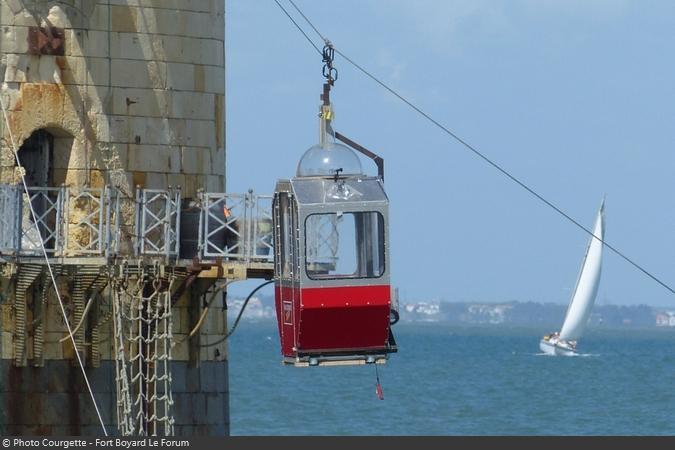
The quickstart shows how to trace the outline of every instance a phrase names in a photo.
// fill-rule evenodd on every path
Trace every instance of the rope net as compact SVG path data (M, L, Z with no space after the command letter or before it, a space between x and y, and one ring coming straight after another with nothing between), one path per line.
M113 302L118 430L124 436L170 436L174 434L173 400L171 387L172 381L170 364L172 359L171 348L172 334L171 289L175 279L175 275L157 276L142 269L130 286L128 277L113 280L114 293Z

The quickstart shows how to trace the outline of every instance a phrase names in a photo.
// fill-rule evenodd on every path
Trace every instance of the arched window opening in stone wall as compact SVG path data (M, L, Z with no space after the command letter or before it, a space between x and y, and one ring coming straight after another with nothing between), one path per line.
M52 167L54 148L54 136L46 130L42 129L33 132L29 138L24 141L19 150L19 156L23 169L24 167L26 184L30 187L48 187L53 185L53 174Z

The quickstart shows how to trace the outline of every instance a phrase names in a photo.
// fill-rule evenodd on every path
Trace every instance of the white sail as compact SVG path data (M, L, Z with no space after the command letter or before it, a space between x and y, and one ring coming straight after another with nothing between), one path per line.
M591 237L572 298L560 333L560 340L575 341L582 336L594 304L600 280L603 248L604 232L604 199L597 216L593 232L595 237Z

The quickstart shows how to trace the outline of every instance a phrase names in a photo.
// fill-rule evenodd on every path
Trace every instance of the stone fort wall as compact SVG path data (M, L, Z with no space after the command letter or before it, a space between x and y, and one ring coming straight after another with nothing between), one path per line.
M18 147L38 130L44 130L53 138L49 186L93 187L116 186L131 199L136 186L161 189L181 186L183 198L192 198L199 189L223 193L225 186L224 0L0 0L0 94L9 111L10 128ZM73 366L74 350L69 342L59 342L67 332L52 288L47 293L44 327L44 364L33 368L33 335L27 331L25 368L14 365L17 315L13 293L18 277L3 265L0 286L0 434L100 434L78 368ZM195 321L194 304L208 283L199 281L173 307L173 330L176 341L173 366L176 430L178 434L228 434L229 422L226 343L197 351L197 361L187 336ZM116 419L112 327L110 321L100 328L100 367L87 367L108 428L113 432ZM0 121L0 183L16 183L20 176L10 144L10 129ZM227 329L223 304L218 314L210 314L198 334L207 341L216 341ZM60 269L57 280L66 306L72 303L73 280L77 277L77 270ZM42 293L38 284L26 291L26 303L31 306ZM29 308L26 322L29 327L36 319Z
M13 133L18 146L37 129L50 129L56 140L53 164L55 184L99 186L107 182L129 189L137 185L148 188L183 187L185 197L191 197L199 187L215 192L224 190L225 159L224 74L224 2L220 0L83 0L57 1L3 0L0 4L0 47L4 77L2 94L9 109ZM64 55L30 54L29 41L30 27L49 26L65 30ZM0 127L3 136L1 166L5 180L14 169L13 156L8 145L8 134L3 123Z

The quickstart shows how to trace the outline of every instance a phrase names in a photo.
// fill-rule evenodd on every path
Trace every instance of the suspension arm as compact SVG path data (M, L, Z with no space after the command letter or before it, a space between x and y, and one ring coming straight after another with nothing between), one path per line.
M374 161L377 166L378 170L378 177L384 182L384 159L378 155L359 144L355 142L347 137L335 131L335 138L349 146Z

